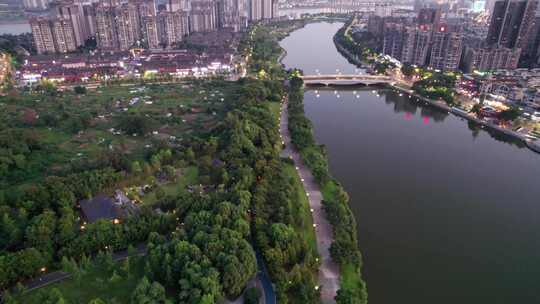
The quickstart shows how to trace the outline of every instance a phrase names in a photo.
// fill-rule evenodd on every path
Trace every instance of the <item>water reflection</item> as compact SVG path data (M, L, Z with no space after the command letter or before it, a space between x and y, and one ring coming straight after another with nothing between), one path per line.
M485 131L492 138L500 142L512 145L517 147L521 149L527 148L525 144L521 141L513 137L495 130L489 128L483 127L483 126L472 121L467 121L468 128L471 132L473 138L477 138L481 131Z
M341 182L350 195L350 205L358 224L358 236L364 259L363 273L368 285L370 304L400 303L406 298L417 304L540 303L537 280L540 269L540 216L538 177L540 173L540 156L526 149L517 149L513 144L499 144L508 140L500 134L491 134L457 117L425 105L420 101L379 88L316 88L306 91L304 99L306 114L313 124L317 142L327 147L331 173ZM337 29L334 24L309 25L294 33L283 42L288 54L284 61L288 67L298 67L308 71L355 70L336 51L331 39Z
M384 103L392 108L395 113L403 113L404 120L411 120L415 117L419 116L423 123L427 125L431 123L443 123L451 114L446 111L430 105L418 98L389 88L378 86L373 86L369 87L363 86L344 86L340 87L322 86L311 86L306 88L307 92L312 92L318 100L323 92L332 92L332 96L337 102L346 101L363 102L362 94L369 93L381 98ZM524 143L506 134L488 128L484 128L480 125L462 118L458 118L462 121L466 122L473 138L477 138L481 131L485 131L489 136L498 141L513 145L519 148L526 148ZM324 98L330 97L325 94Z

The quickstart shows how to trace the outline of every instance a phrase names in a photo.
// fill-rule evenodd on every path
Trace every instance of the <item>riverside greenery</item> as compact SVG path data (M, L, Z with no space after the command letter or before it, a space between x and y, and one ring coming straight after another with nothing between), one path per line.
M123 159L91 164L96 173L81 166L81 176L61 175L74 171L70 165L55 175L31 181L21 175L21 182L28 181L31 191L19 191L17 195L0 195L0 209L4 214L0 222L0 285L2 289L12 287L16 282L39 275L42 267L52 270L59 269L64 260L72 261L76 273L84 272L81 262L103 250L108 252L147 242L148 254L144 262L144 273L133 299L159 289L159 301L163 300L163 288L169 298L186 303L217 303L226 298L234 299L243 291L247 283L256 273L255 250L260 252L275 286L278 303L318 303L320 296L317 287L317 254L313 244L313 231L309 232L309 210L299 197L300 184L288 162L279 158L280 146L278 122L279 103L285 92L281 80L273 72L285 73L281 70L270 68L264 80L243 78L235 82L214 81L201 84L193 84L194 88L172 85L167 90L172 96L155 95L153 105L167 102L166 111L171 112L183 102L176 97L178 92L213 92L217 89L224 93L219 107L197 94L187 97L218 112L204 111L205 115L222 118L196 133L185 131L191 135L179 144L171 144L164 141L152 141L153 149L146 153L128 154ZM151 183L157 186L150 205L143 196L140 214L119 224L102 220L79 229L77 200L100 193L110 193L114 188ZM137 126L143 134L136 137L126 134L117 135L126 141L136 138L142 141L151 138L149 131L172 123L164 119L153 119L150 124L140 120L157 112L152 109L139 109L127 118L138 123L123 123L122 113L114 116L120 127ZM8 303L44 303L51 298L55 302L78 303L79 299L61 292L65 288L53 288L42 297L18 288L17 297L7 297ZM184 172L188 168L195 168L198 176L189 189L176 182L178 172ZM269 54L265 48L253 47L254 57L263 65L266 58L276 58L277 46ZM59 110L53 107L58 95L46 97L42 103L47 111L55 116ZM20 126L14 116L9 130L29 132L36 126ZM65 132L63 124L47 129L56 136ZM95 105L95 111L88 113L94 118L104 110L103 105ZM277 44L277 37L261 29L260 36L272 38L272 43ZM175 183L183 186L177 191L160 191ZM81 124L86 134L95 128L96 124ZM61 282L60 286L84 276L74 274L72 280ZM264 40L255 33L251 42ZM85 293L91 293L84 284L79 284ZM114 280L122 279L122 273L115 273ZM113 298L114 295L102 294L101 298ZM5 145L15 143L7 138ZM94 298L91 303L102 303ZM107 103L115 103L112 97Z
M355 219L348 205L349 198L344 189L329 173L327 159L324 147L316 144L311 123L304 113L303 98L303 81L294 75L290 80L289 97L289 126L292 142L300 152L306 164L312 171L314 176L323 189L323 202L329 221L333 225L334 239L330 249L333 260L339 265L342 273L341 282L341 288L338 292L336 299L337 303L367 303L367 293L366 284L361 278L362 259L357 240Z

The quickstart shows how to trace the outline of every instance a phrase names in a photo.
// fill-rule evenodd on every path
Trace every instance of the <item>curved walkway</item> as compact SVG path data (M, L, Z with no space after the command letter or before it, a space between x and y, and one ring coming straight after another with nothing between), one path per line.
M288 99L281 106L280 129L280 133L285 146L281 153L281 157L292 157L295 163L296 168L308 197L315 227L318 251L321 259L321 263L318 277L321 290L321 299L322 303L335 303L335 298L339 285L340 274L338 265L331 259L329 249L333 240L333 231L332 227L326 218L322 203L322 195L319 184L315 180L311 172L304 163L299 153L292 145L288 128L288 109L287 111Z

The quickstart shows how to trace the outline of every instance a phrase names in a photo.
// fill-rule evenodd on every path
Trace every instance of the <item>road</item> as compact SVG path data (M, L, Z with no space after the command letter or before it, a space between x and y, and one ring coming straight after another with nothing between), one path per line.
M332 259L330 255L329 249L333 241L333 231L332 227L328 221L322 203L322 195L320 187L307 167L304 163L298 151L294 149L291 143L288 127L288 112L287 107L288 103L287 100L282 104L280 122L280 133L285 146L281 153L281 157L292 157L295 163L296 168L308 196L309 204L312 211L313 221L315 225L315 229L317 241L317 246L321 261L318 277L321 290L321 299L322 303L335 303L335 298L339 285L340 274L338 265Z
M65 280L71 277L71 274L63 271L55 271L43 275L34 279L28 281L23 284L25 286L25 290L28 291L35 289L44 287L51 284ZM121 250L113 253L113 261L118 262L124 260L130 256L129 250ZM140 244L135 248L134 255L145 256L147 253L147 248L146 244Z

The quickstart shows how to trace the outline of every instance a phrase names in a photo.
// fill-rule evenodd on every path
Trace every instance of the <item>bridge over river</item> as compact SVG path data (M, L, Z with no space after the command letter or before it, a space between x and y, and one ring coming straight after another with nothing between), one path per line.
M300 77L303 79L305 85L315 85L334 86L367 85L365 86L373 85L377 85L393 83L394 81L391 77L387 76L374 75L362 74L345 75L341 74L331 74L329 75L304 75Z

